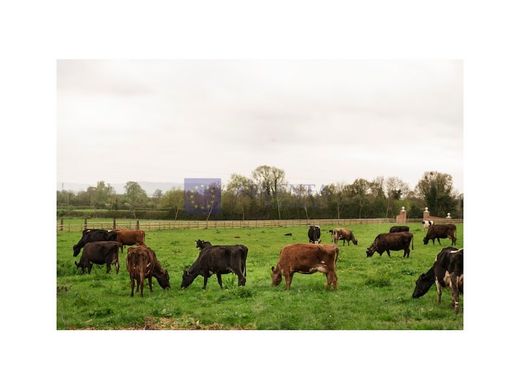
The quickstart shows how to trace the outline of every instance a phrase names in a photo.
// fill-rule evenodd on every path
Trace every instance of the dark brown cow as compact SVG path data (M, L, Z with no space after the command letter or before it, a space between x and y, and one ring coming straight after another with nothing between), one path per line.
M453 246L456 242L456 226L453 224L436 224L430 226L423 241L426 246L431 239L435 243L436 238L438 242L441 245L440 238L450 238Z
M145 237L145 232L141 230L135 230L119 229L114 231L117 233L117 240L122 244L121 249L122 253L124 245L143 245Z
M329 234L330 232L332 237L332 241L335 245L339 240L342 240L344 245L346 240L348 245L350 245L350 241L351 241L355 244L353 245L358 245L358 241L357 240L354 236L352 231L348 229L339 228L335 228L337 229L329 230Z
M441 303L442 288L450 288L452 295L452 305L456 314L459 310L459 293L463 294L463 249L458 249L454 247L448 247L441 250L437 256L433 266L427 272L420 275L416 282L416 286L412 296L414 298L418 298L426 294L434 282L437 288L437 303Z
M82 273L84 273L86 268L89 274L90 274L92 268L92 264L100 264L98 265L106 264L107 269L107 273L109 272L112 264L115 264L117 274L119 270L118 250L121 245L118 241L96 241L94 242L89 242L85 244L79 262L74 262L77 267L82 269Z
M383 233L378 235L375 239L372 245L366 250L367 257L371 257L377 251L381 256L383 252L387 252L388 256L390 256L390 250L404 250L403 257L409 257L410 253L410 243L413 250L413 234L408 232L400 232L398 233Z
M159 284L163 289L170 288L168 271L162 268L158 260L154 251L145 245L140 245L128 249L127 260L127 269L129 273L131 282L131 295L133 298L135 284L137 284L137 292L140 289L141 296L143 296L144 282L145 278L148 280L150 291L152 291L152 277L156 278Z
M117 235L115 231L111 231L103 229L86 229L82 231L82 236L78 243L73 246L73 256L76 257L80 252L84 245L89 242L102 241L117 241Z
M390 233L403 232L409 232L409 227L407 226L392 226L389 231Z
M281 282L283 274L285 281L285 288L289 290L294 273L311 274L317 272L321 272L325 274L327 279L327 286L335 289L337 285L336 264L339 252L337 245L309 244L292 244L284 247L281 251L279 260L276 266L272 267L272 282L273 286L278 286Z

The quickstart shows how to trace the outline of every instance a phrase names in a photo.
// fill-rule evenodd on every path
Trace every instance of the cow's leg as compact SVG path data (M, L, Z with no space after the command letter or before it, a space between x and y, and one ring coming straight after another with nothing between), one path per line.
M391 257L390 251L388 248L386 251L389 257Z
M209 277L206 275L204 275L204 282L203 289L206 289L207 285L207 282Z
M142 297L143 297L144 283L144 273L141 273L139 276L139 285L141 296Z
M240 270L236 273L238 277L238 285L241 286L245 286L246 283L246 279Z
M92 263L89 263L88 266L87 271L88 269L88 274L92 273L91 272L92 267Z
M118 274L120 267L118 259L116 257L115 267L116 265L116 274Z
M109 273L111 268L110 266L110 262L108 262L106 263L107 273Z
M151 274L148 278L148 280L150 292L152 292L152 278Z
M223 288L222 279L222 277L220 273L215 274L217 275L217 280L220 287L221 288Z
M286 272L285 274L284 272L285 284L286 284L285 287L286 290L290 289L290 288L292 281L293 273Z
M329 271L326 275L327 279L327 283L329 288L331 287L335 289L337 288L337 277L335 271Z
M452 305L456 314L459 312L459 287L457 281L457 276L453 272L450 276L451 281L452 301Z
M440 246L441 244L440 239L438 236L437 239Z
M130 277L131 283L131 297L135 296L134 295L135 280L134 279L131 275Z
M439 304L441 303L442 291L442 287L438 280L436 278L435 282L437 291L437 295L436 300L437 304Z

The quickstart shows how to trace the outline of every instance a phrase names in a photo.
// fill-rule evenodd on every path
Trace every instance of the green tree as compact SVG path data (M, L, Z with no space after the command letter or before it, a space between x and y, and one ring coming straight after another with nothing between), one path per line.
M133 181L130 181L125 184L125 199L129 206L130 210L134 213L134 217L137 217L135 212L136 208L145 206L148 200L148 197L146 193L138 183Z
M410 192L409 186L403 181L397 177L390 177L384 180L384 189L386 196L387 201L386 214L387 219L392 216L397 212L396 209L395 204L402 199L407 197Z
M256 168L252 173L252 178L258 186L260 193L264 199L267 199L270 204L274 204L276 208L278 216L278 219L281 219L281 208L280 195L285 189L287 185L285 178L285 172L281 169L274 167L264 165Z
M171 215L176 221L180 211L184 208L184 191L177 189L172 188L163 194L159 201L159 208L169 209L171 211Z
M368 195L370 188L370 183L366 179L358 178L351 184L347 186L347 191L348 195L354 202L357 206L358 210L358 218L361 218L362 213L363 209L368 202Z
M453 193L453 180L451 175L438 172L432 171L430 172L425 172L416 187L417 194L424 200L432 215L437 216L445 216L449 212L454 212L457 202Z
M254 200L257 194L257 187L252 180L244 176L236 174L232 174L230 180L226 186L225 191L228 193L226 197L230 197L232 203L231 208L237 210L242 215L242 219L245 219L246 211L249 211L254 203Z

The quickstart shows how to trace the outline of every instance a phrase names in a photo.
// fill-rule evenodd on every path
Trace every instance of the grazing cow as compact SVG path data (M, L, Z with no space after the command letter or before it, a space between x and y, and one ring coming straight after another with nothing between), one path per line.
M452 305L456 314L459 310L459 293L463 294L463 249L458 249L454 247L448 247L441 250L437 256L433 266L427 272L420 275L416 282L416 286L412 296L414 298L418 298L426 294L426 293L435 282L437 289L437 303L441 303L442 288L447 288L451 289L452 297Z
M455 246L456 240L456 235L455 237L456 230L456 226L453 224L439 224L430 226L423 241L426 246L431 239L434 245L436 238L438 242L441 245L440 238L451 238L451 244Z
M116 241L96 241L94 242L89 242L84 245L81 257L79 263L75 262L76 267L81 268L83 274L87 268L89 275L92 268L92 264L106 264L108 274L111 264L114 264L116 268L116 273L118 273L119 269L118 250L121 244Z
M201 241L200 252L198 257L191 267L183 272L181 288L185 288L191 285L195 278L200 275L204 277L204 283L203 288L206 289L208 278L213 274L217 274L217 280L221 288L223 288L221 274L235 273L238 277L238 285L243 287L246 283L246 261L248 252L248 248L243 245L211 245L211 243Z
M309 242L311 243L318 244L322 241L320 239L321 233L320 226L316 225L310 225L308 230L308 234Z
M198 239L197 241L196 239L196 247L200 250L201 250L207 247L212 246L211 242Z
M409 232L409 227L407 226L392 226L389 231L390 233L405 232Z
M127 269L129 273L131 282L131 296L134 297L134 288L137 284L137 293L140 289L141 297L143 296L144 280L147 279L149 284L150 292L152 292L152 277L156 278L161 288L165 289L170 288L168 270L163 269L156 256L155 252L150 248L145 245L141 245L129 248L127 256Z
M79 254L81 250L88 242L105 241L117 241L117 235L115 231L110 231L102 229L86 229L82 231L82 236L76 245L73 246L73 256L75 257Z
M424 220L422 221L423 229L428 229L430 226L434 225L434 221L432 220Z
M332 237L332 241L335 245L339 240L342 240L344 245L346 240L348 245L350 245L350 241L351 241L355 244L353 245L358 245L358 241L357 240L354 236L352 231L347 229L343 229L337 228L338 229L329 230L329 234L330 232Z
M124 245L144 245L145 232L141 230L134 230L120 229L115 231L117 234L117 240L122 244L121 249L122 253Z
M336 289L337 285L336 264L339 253L339 248L335 245L325 244L327 245L301 244L292 244L286 246L281 250L279 260L276 266L271 267L272 275L272 286L278 286L281 282L283 274L285 281L285 288L290 289L291 284L294 273L311 274L317 272L321 272L325 274L327 279L327 287Z
M375 239L372 245L366 250L367 257L371 257L377 251L381 256L383 252L387 251L387 253L390 258L390 250L404 250L403 257L409 257L410 253L410 242L413 250L413 234L408 232L400 232L398 233L383 233L378 235Z

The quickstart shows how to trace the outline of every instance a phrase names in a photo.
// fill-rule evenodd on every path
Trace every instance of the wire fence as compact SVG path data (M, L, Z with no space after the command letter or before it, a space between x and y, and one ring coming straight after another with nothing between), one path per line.
M207 221L185 220L166 220L158 221L144 220L104 221L86 220L82 223L74 222L69 223L65 220L61 219L57 221L57 232L80 232L84 229L138 229L146 231L183 229L235 228L252 228L285 227L317 225L343 227L351 225L368 224L396 223L394 218L366 218L364 219L308 219L270 220L211 220ZM435 218L435 223L463 223L462 219ZM420 223L423 219L407 219L405 224L416 223Z

